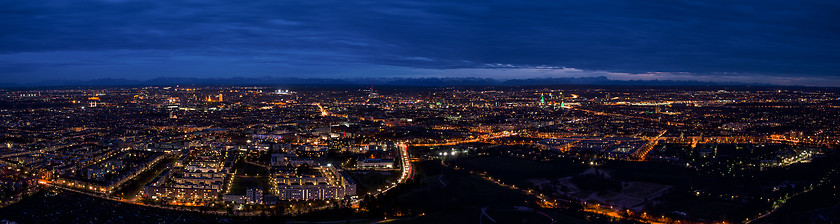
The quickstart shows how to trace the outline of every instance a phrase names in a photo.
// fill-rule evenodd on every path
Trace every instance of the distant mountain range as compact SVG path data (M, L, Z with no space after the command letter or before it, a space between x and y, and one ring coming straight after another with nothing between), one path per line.
M552 85L627 85L650 86L770 86L769 84L720 82L683 81L669 80L612 80L602 76L598 77L541 78L515 79L465 78L439 78L435 77L421 78L348 78L344 79L324 78L267 77L247 78L243 77L225 78L190 78L162 77L146 80L115 79L111 78L88 80L54 80L23 84L5 83L0 83L0 87L72 87L76 86L93 87L122 86L157 86L180 85L216 85L223 86L246 85L375 85L411 86L428 87L457 86L529 86Z

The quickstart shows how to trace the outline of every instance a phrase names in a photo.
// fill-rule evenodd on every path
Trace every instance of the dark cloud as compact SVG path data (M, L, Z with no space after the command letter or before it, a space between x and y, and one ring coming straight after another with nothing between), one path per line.
M221 71L260 75L328 75L385 76L415 69L528 68L540 66L568 67L593 71L632 73L671 72L681 74L791 76L840 78L840 3L833 1L690 1L668 0L639 1L598 0L576 1L222 1L136 1L126 0L94 1L7 1L0 9L0 64L6 74L29 74L42 80L60 77L65 73L83 77L93 71L97 77L117 74L146 77L179 74L224 76Z

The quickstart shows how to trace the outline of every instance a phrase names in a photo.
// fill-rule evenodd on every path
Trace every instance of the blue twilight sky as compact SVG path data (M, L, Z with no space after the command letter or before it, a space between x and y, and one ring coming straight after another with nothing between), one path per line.
M0 0L0 83L26 83L57 79L78 80L109 78L148 79L158 77L319 77L332 78L355 77L461 77L518 78L607 76L612 79L657 79L752 82L782 84L840 86L840 1L790 0L731 1L691 0L571 0L567 1L511 0L456 1L452 0L390 1L307 0L303 1L166 0L162 1L102 0L42 1Z

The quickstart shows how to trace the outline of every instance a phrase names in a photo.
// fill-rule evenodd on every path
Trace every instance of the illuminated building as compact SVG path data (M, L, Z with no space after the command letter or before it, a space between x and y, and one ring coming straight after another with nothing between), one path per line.
M253 204L263 204L264 202L263 189L258 187L256 188L248 188L245 195L246 203Z
M317 167L310 170L302 170L298 169L294 172L282 172L275 174L276 193L279 200L313 200L336 199L342 199L348 195L355 195L356 185L354 181L342 171L340 171L333 166L328 164L327 166Z

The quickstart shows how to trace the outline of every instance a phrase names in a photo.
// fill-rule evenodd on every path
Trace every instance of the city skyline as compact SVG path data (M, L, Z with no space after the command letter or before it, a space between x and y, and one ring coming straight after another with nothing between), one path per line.
M840 87L840 32L832 22L838 20L839 4L828 1L780 1L710 2L705 1L633 2L612 1L586 2L455 2L443 1L359 2L309 1L305 3L204 1L178 1L156 2L103 0L72 2L44 2L8 1L0 18L7 32L0 33L0 66L5 83L27 85L44 81L114 79L146 80L162 77L196 78L269 77L322 78L382 78L465 77L507 79L584 77L605 77L616 80L680 80Z
M452 87L329 85L311 86L163 86L0 89L0 153L0 221L14 223L222 223L342 222L447 223L561 223L792 223L837 222L840 172L840 93L837 88L690 86L470 86Z

